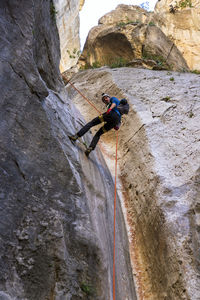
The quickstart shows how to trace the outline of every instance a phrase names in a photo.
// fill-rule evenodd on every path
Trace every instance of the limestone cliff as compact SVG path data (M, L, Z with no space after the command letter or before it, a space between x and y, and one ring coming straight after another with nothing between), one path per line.
M84 156L84 146L81 142L74 146L66 135L73 133L86 122L71 102L74 101L87 120L96 115L77 93L69 87L66 93L59 71L60 56L58 32L56 26L56 4L49 0L21 1L0 1L0 40L1 93L0 104L0 277L0 298L4 300L45 300L49 299L64 300L112 300L113 209L113 198L114 194L113 177L110 173L100 151L104 153L110 168L114 163L115 136L112 131L104 137L89 159ZM131 111L120 130L119 157L122 185L117 187L123 196L126 210L130 244L128 243L126 230L119 200L117 196L116 258L116 300L136 300L130 263L129 250L130 246L133 271L137 284L138 299L160 300L165 299L199 299L199 174L199 91L199 76L194 74L162 72L129 68L111 70L103 69L80 72L72 79L85 95L95 102L100 111L104 109L99 100L102 91L121 97L126 96L131 104ZM88 144L92 137L90 132L84 136L83 141Z
M181 0L177 1L171 0L161 0L156 3L154 18L153 16L153 22L155 22L177 47L181 52L191 70L200 70L200 36L199 32L200 28L200 0ZM174 13L170 12L170 5L174 8Z
M100 100L102 91L121 98L126 97L131 105L131 110L128 116L124 116L119 133L119 142L118 146L120 170L119 175L123 183L117 187L123 193L129 232L129 237L133 269L137 284L138 299L151 300L171 299L176 300L185 299L198 300L200 287L199 254L200 240L199 236L200 176L200 96L199 75L164 71L155 71L132 68L122 68L118 69L100 68L101 69L82 71L75 75L72 80L76 87L100 110L105 110ZM100 148L110 168L114 165L116 138L114 130L101 137ZM68 89L72 96L74 102L88 121L97 114L81 96L68 85Z
M85 156L81 144L75 147L66 136L75 131L84 121L73 105L69 96L65 91L59 70L59 39L55 19L55 8L51 0L17 1L0 1L0 40L1 93L0 104L0 299L9 300L18 299L22 300L71 299L99 299L103 300L112 299L113 208L114 188L112 178L99 150L89 161ZM134 287L130 267L127 237L120 206L118 205L117 243L116 288L117 300L126 299L135 299Z
M54 11L55 17L57 24L59 34L60 42L60 49L61 53L60 68L61 72L65 71L76 64L79 57L80 51L80 47L79 26L80 28L79 19L79 11L84 4L83 0L54 0L54 4L51 4Z
M81 10L85 2L85 0L80 0L80 6L79 10Z
M78 64L85 67L93 66L93 67L105 65L113 66L122 65L135 65L139 64L155 69L162 69L187 70L188 68L187 64L178 48L174 44L152 20L152 14L137 6L125 5L118 5L117 8L104 16L99 21L99 25L91 29Z

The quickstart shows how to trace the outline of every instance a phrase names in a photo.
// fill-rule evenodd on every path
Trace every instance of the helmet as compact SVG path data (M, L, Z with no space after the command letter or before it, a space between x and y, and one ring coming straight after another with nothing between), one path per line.
M104 93L102 93L102 99L103 101L104 97L109 97L110 99L110 96L108 94Z
M110 102L104 98L106 97L110 97L109 98L111 97L107 94L105 93L102 93L102 100L106 105Z

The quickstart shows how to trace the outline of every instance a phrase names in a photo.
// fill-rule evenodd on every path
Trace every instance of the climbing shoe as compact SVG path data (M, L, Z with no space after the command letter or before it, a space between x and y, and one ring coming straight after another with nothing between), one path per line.
M78 135L76 134L74 135L68 136L71 141L74 142L78 139Z
M86 156L89 156L90 152L94 149L92 147L88 147L85 152Z

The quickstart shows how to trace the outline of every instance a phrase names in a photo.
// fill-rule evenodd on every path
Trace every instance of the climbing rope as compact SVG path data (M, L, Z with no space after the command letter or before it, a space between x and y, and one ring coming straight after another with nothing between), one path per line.
M68 80L68 83L82 96L95 110L101 114L101 112L90 102L88 98L83 95L74 85L74 84L69 81L71 80Z
M116 133L116 148L115 165L115 185L114 202L114 231L113 236L114 234L113 241L113 300L115 300L115 243L116 229L115 231L116 223L116 204L117 188L117 156L118 140L118 130Z
M116 207L117 189L117 159L118 141L118 129L116 132L116 147L115 164L115 176L114 193L114 219L113 239L113 300L115 300L115 255L116 231ZM67 82L68 83L84 98L95 110L101 114L101 112L90 102L88 98L83 95L70 81L69 79Z

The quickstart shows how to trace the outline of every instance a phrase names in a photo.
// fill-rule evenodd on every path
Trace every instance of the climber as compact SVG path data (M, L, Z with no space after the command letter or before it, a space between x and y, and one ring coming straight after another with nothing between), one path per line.
M95 118L89 122L79 131L74 135L69 136L69 137L71 141L75 141L80 137L84 135L90 128L104 122L104 124L97 132L94 136L90 144L90 146L86 149L85 154L88 156L92 150L94 150L98 142L101 135L110 130L113 128L118 131L120 125L121 119L121 115L117 108L117 107L120 103L120 101L115 97L111 97L107 94L103 93L102 95L102 99L103 103L107 105L107 111L101 115Z

